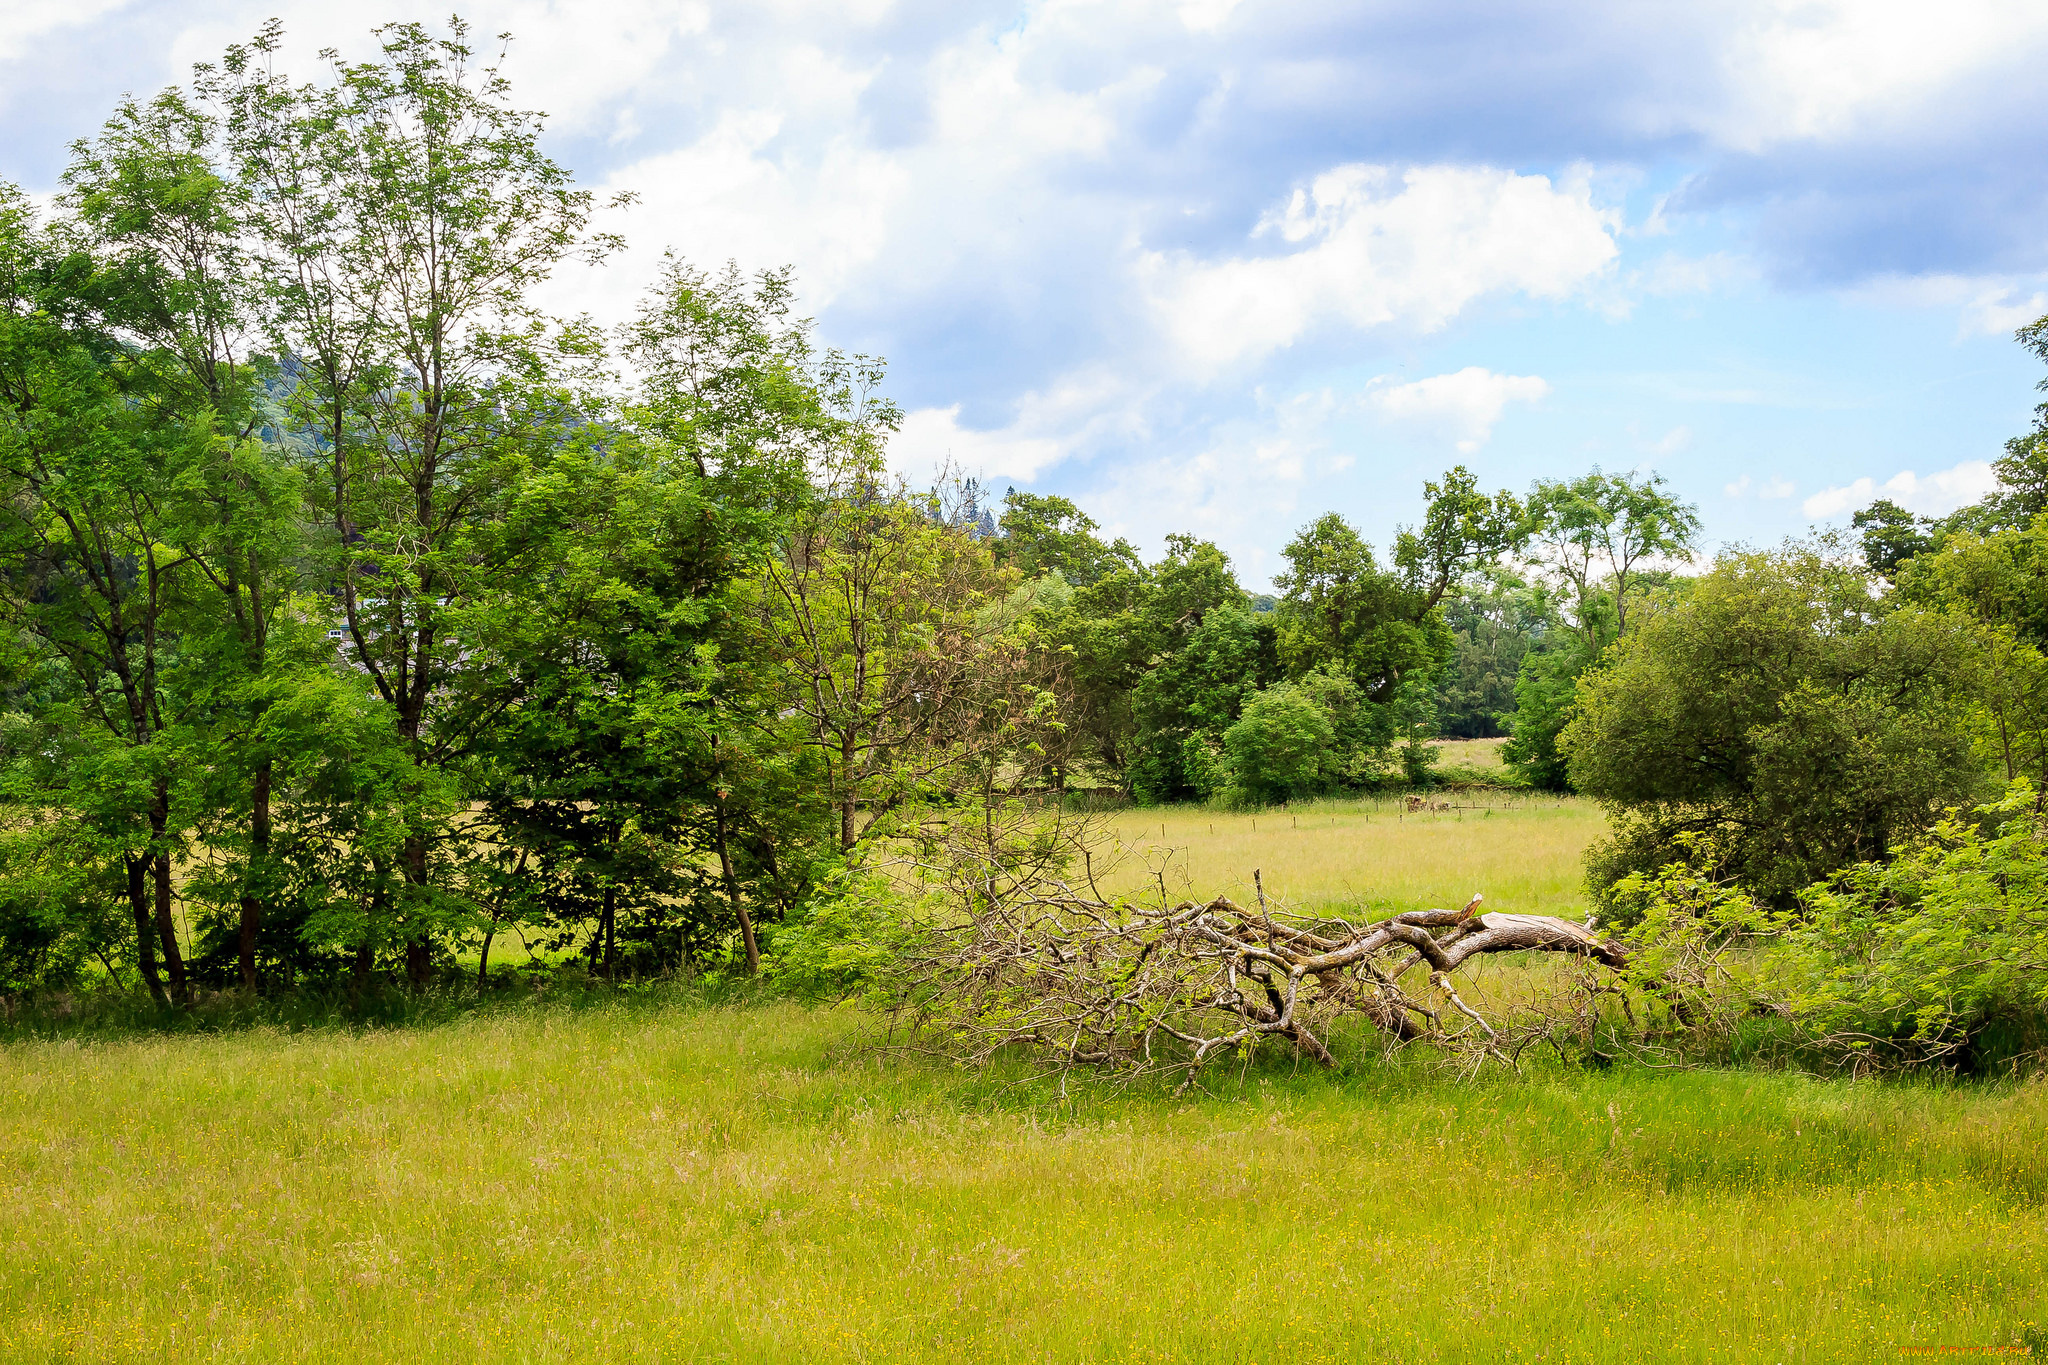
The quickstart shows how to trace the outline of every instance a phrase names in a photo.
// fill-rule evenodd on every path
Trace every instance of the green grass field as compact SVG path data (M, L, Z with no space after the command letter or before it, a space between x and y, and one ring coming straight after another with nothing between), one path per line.
M1401 798L1318 802L1248 814L1185 807L1121 812L1105 823L1124 851L1103 889L1135 892L1151 884L1156 869L1171 896L1251 895L1253 871L1260 870L1267 893L1302 910L1379 914L1434 906L1461 907L1474 892L1484 892L1488 909L1582 918L1587 910L1580 859L1585 847L1606 832L1598 807L1582 800L1523 794L1443 794L1440 799L1454 806L1450 812L1409 814Z
M1180 1098L969 1072L868 1047L878 1022L858 1012L766 1004L714 1008L661 992L586 1008L524 1004L433 1027L13 1043L0 1050L0 1352L7 1361L1869 1361L1924 1347L2048 1347L2048 1084L1943 1086L1830 1081L1761 1072L1562 1072L1459 1084L1425 1067L1358 1060L1335 1077L1279 1063L1211 1075L1211 1095ZM1430 823L1351 811L1346 855L1308 869L1309 829L1249 828L1200 853L1221 876L1250 856L1299 895L1445 901L1547 848L1564 861L1598 824L1583 810L1539 808ZM1570 887L1569 865L1515 885Z

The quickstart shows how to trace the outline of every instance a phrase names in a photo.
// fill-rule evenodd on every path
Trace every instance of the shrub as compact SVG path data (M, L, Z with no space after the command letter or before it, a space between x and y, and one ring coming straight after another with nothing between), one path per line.
M1285 682L1260 692L1247 702L1238 721L1224 733L1223 744L1228 754L1233 787L1252 803L1271 803L1311 794L1323 787L1325 759L1333 747L1337 735L1329 709L1304 687Z

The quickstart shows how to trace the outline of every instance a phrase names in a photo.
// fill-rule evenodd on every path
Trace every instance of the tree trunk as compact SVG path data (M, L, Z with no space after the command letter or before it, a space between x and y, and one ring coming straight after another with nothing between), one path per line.
M851 852L856 842L856 819L858 795L854 774L856 748L854 738L849 735L842 739L841 800L841 843L843 852Z
M253 992L256 988L255 950L263 916L263 904L251 879L267 875L271 830L271 762L266 759L259 765L253 781L252 796L250 865L246 872L240 901L239 950L239 975L242 989Z
M602 925L602 953L603 971L609 981L616 983L615 954L615 927L616 889L614 884L608 877L604 886L601 915Z
M188 1006L193 1002L172 911L172 884L170 859L167 854L158 854L152 859L155 888L155 919L170 979L171 991L180 1004Z
M719 791L714 805L715 815L716 844L729 901L740 925L750 975L759 974L760 958L756 937L750 916L739 893L736 876L727 841L724 791Z
M409 982L416 988L423 988L432 982L432 954L430 940L424 936L415 936L407 940L405 947L406 968Z
M424 931L409 937L404 948L408 980L416 988L423 988L431 983L432 971L431 939ZM411 833L406 840L404 850L405 879L410 885L424 889L427 884L427 845L424 837Z
M158 970L154 940L156 931L149 903L147 879L148 859L128 857L124 859L127 876L127 890L136 927L139 972L155 1003L160 1007L169 1004Z

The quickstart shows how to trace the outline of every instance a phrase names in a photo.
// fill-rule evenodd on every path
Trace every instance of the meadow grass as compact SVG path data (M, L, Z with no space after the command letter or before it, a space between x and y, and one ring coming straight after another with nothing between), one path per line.
M1151 886L1159 873L1169 895L1247 897L1257 868L1269 896L1309 912L1330 911L1356 918L1419 908L1462 906L1474 892L1484 892L1488 910L1583 918L1588 907L1580 858L1586 846L1606 833L1605 819L1597 806L1581 799L1514 793L1448 793L1438 798L1454 805L1449 813L1410 814L1400 798L1321 801L1246 813L1191 807L1134 809L1103 818L1124 854L1102 881L1103 889L1133 893Z
M1854 1361L1898 1357L1905 1348L2048 1346L2047 1084L1859 1084L1762 1071L1548 1070L1461 1083L1414 1060L1386 1061L1351 1037L1335 1074L1270 1056L1208 1073L1208 1093L970 1072L872 1046L880 1021L855 1009L716 1003L660 989L573 1008L542 999L448 1015L421 1008L418 1026L28 1040L0 1046L0 1361ZM1490 815L1397 819L1390 807L1329 806L1251 816L1167 811L1168 839L1212 885L1258 865L1296 899L1444 905L1481 888L1499 908L1572 913L1578 849L1601 828L1587 806L1539 802ZM1162 816L1132 811L1116 825L1134 845Z
M559 1013L536 1007L422 1030L16 1044L0 1056L0 1357L9 1360L1350 1361L1864 1361L1914 1346L2007 1346L2046 1322L2048 1086L1884 1087L1761 1073L1572 1073L1460 1085L1420 1068L1363 1063L1336 1077L1257 1068L1194 1098L1016 1084L848 1046L870 1023L851 1011L675 1005Z

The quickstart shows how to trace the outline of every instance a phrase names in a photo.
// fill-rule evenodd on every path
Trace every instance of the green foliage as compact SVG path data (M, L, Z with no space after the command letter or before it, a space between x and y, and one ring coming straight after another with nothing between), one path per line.
M1852 515L1852 526L1858 533L1865 564L1874 574L1896 584L1904 564L1934 548L1940 528L1932 519L1918 518L1889 500L1880 499Z
M1092 586L1113 572L1142 568L1136 550L1123 538L1107 546L1095 534L1099 525L1064 497L1023 493L1012 487L1006 492L997 556L1028 578L1055 572L1077 589Z
M1475 477L1462 465L1447 471L1440 482L1425 482L1426 513L1421 527L1402 531L1395 542L1394 561L1412 587L1420 591L1426 608L1436 606L1447 592L1469 574L1487 568L1502 554L1519 547L1528 539L1528 510L1511 494L1501 490L1490 498L1478 491Z
M1573 790L1566 761L1557 741L1575 715L1577 683L1607 643L1597 631L1591 644L1582 633L1558 631L1544 640L1548 647L1524 654L1515 678L1511 737L1501 752L1504 759L1527 784L1540 790L1562 792Z
M1279 677L1276 635L1270 614L1250 612L1226 557L1216 546L1187 536L1172 536L1165 561L1153 569L1134 620L1149 666L1129 691L1133 728L1128 775L1134 795L1148 803L1186 799L1204 794L1186 766L1191 738L1205 735L1213 743L1236 721L1247 699Z
M855 866L841 870L768 935L766 954L766 978L778 991L799 999L818 1001L860 998L886 999L905 951L914 943L920 905L901 883L879 871Z
M1572 594L1573 623L1590 644L1609 623L1615 634L1625 633L1634 599L1631 586L1652 559L1689 560L1702 526L1696 508L1672 497L1662 476L1609 475L1596 468L1587 475L1568 481L1538 480L1528 500L1526 534L1538 544L1542 561L1563 577Z
M1329 709L1306 689L1284 681L1255 694L1244 707L1241 716L1222 736L1233 786L1251 803L1274 803L1313 794L1325 786L1325 763L1333 748L1336 734Z
M1421 678L1410 678L1401 685L1390 709L1398 740L1398 755L1404 781L1411 787L1427 786L1432 780L1440 754L1434 743L1439 734L1438 714L1432 689Z
M1578 684L1574 715L1559 738L1573 787L1602 799L1614 817L1614 836L1589 855L1589 885L1600 894L1631 871L1649 871L1670 861L1686 833L1716 833L1732 870L1767 903L1788 905L1799 889L1849 864L1882 857L1891 845L1927 824L1941 807L1970 799L1984 781L1973 748L1976 637L1964 622L1916 609L1881 611L1859 573L1807 548L1782 552L1726 554L1686 597L1652 611Z
M1427 590L1402 574L1379 568L1370 546L1338 515L1330 512L1305 529L1284 550L1290 569L1274 579L1284 593L1276 611L1280 659L1292 678L1320 669L1346 673L1374 704L1390 702L1403 677L1411 671L1433 669L1449 654L1450 638Z
M1517 707L1516 685L1523 660L1543 644L1560 621L1546 589L1501 569L1468 580L1461 591L1443 604L1444 619L1452 637L1452 654L1438 676L1436 703L1442 733L1455 738L1490 738L1510 733Z
M2048 1051L2048 831L2034 787L2023 779L2013 782L1999 802L1977 808L1972 819L1952 810L1924 834L1908 839L1887 861L1857 864L1803 896L1801 921L1785 936L1783 953L1775 958L1776 980L1796 1015L1835 1048L1878 1061L1940 1056L1967 1068L1996 1061L1982 1050L1994 1038L2010 1050Z
M1977 533L1959 530L1945 535L1938 553L1925 553L1904 566L1899 576L1899 597L1905 601L1965 617L1980 625L1973 662L1979 698L1992 721L1983 739L2008 782L2023 775L2039 785L2048 782L2048 661L2042 650L2048 643L2048 517L2038 516L2030 523Z

